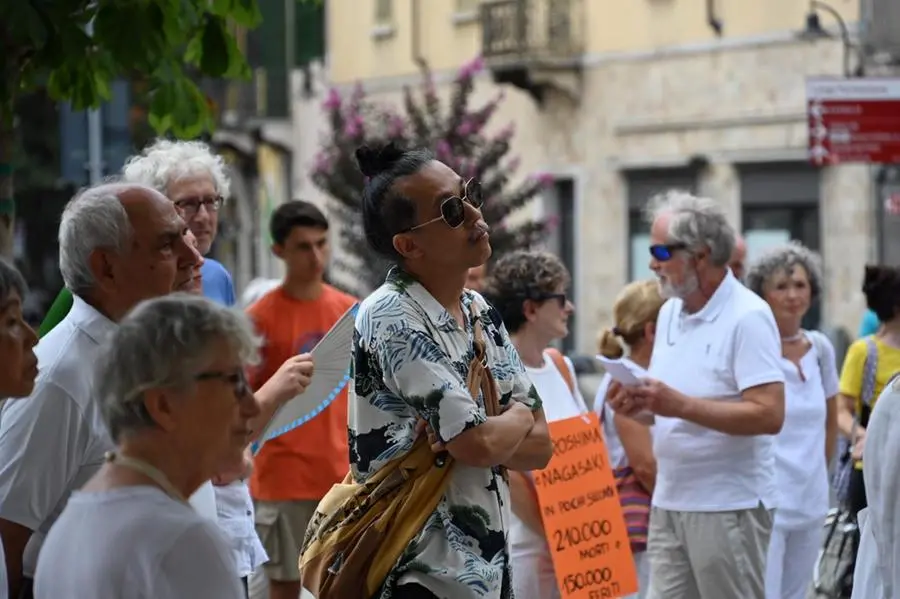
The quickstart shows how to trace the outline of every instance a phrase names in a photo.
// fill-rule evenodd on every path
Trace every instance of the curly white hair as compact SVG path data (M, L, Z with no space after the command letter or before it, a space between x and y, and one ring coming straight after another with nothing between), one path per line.
M169 184L184 177L208 174L212 179L218 194L226 201L230 196L230 180L227 174L225 160L213 152L208 144L198 141L176 141L160 138L149 145L139 154L129 158L122 170L122 177L125 182L142 184L152 187L165 194Z

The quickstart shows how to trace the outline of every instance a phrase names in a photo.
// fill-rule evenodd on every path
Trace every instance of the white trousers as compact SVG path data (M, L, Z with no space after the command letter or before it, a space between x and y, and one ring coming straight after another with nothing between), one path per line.
M800 530L788 530L780 528L776 523L771 535L767 558L765 586L766 584L766 599L805 599L813 579L813 571L818 553L821 548L824 533L823 524L819 523Z

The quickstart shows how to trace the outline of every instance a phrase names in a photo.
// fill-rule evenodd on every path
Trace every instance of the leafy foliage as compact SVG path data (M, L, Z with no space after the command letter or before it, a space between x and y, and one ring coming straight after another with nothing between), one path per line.
M250 71L231 30L232 25L254 28L262 19L256 0L132 0L17 0L0 3L0 120L10 129L15 97L45 85L54 100L70 100L75 110L93 107L110 98L110 82L117 78L145 79L152 91L149 118L151 125L160 133L170 131L181 137L194 137L213 127L212 113L205 97L191 77L198 76L221 77L249 77Z
M527 204L552 182L552 177L543 175L530 177L515 186L510 185L510 178L518 166L518 158L508 156L514 131L512 124L492 136L486 132L487 125L503 98L502 92L484 106L470 107L475 75L484 67L481 59L476 59L460 69L453 83L449 102L445 107L439 98L430 72L425 68L418 94L408 87L404 90L403 113L369 99L359 84L348 98L343 98L335 88L330 91L324 105L330 127L311 173L312 182L331 197L331 211L340 222L341 242L350 259L336 258L335 266L355 282L350 291L362 297L382 283L388 264L374 256L363 235L361 212L364 179L356 164L354 152L360 145L394 142L402 147L428 147L434 151L437 158L465 177L474 177L481 181L485 199L483 211L486 222L492 227L491 242L494 249L492 260L512 250L532 248L556 225L553 219L510 223L509 217Z

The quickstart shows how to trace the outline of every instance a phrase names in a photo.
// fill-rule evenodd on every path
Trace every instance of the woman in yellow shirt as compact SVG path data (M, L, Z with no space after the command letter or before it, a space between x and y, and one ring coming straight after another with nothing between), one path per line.
M839 385L841 401L839 405L838 426L841 433L848 438L856 439L850 455L855 461L851 473L848 499L850 510L854 513L867 506L862 476L862 459L869 416L878 396L896 372L900 372L900 269L887 266L866 266L863 289L869 309L876 313L883 326L876 335L858 340L849 347L843 366ZM872 353L876 363L873 389L870 398L864 391L866 357ZM854 420L857 424L854 432Z

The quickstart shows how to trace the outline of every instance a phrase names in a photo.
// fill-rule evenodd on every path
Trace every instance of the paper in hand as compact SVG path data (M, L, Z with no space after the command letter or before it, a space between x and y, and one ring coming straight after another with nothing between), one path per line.
M359 304L355 304L339 319L313 349L311 353L314 361L314 370L310 384L303 393L295 397L280 407L265 427L253 449L254 454L267 441L284 434L304 424L320 413L332 403L350 380L350 362L355 318Z
M610 374L611 378L624 386L635 386L640 384L642 378L647 377L648 373L642 368L629 360L617 359L610 359L598 354L597 359L603 366L606 372Z

